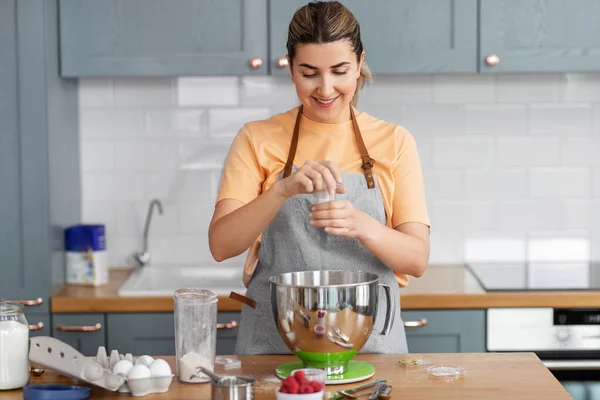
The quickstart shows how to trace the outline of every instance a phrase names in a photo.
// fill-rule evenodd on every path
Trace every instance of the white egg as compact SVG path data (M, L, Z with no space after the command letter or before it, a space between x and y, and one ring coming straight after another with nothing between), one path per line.
M147 355L142 355L136 360L135 364L141 364L145 365L149 367L154 360L151 356Z
M171 369L168 363L163 359L155 359L152 363L149 368L152 376L167 376L171 375Z
M146 365L142 364L137 364L132 367L129 372L127 376L128 379L134 379L149 378L151 375L149 368Z
M117 362L114 366L112 372L115 374L122 374L123 376L127 376L130 370L133 368L134 364L130 361L126 359Z

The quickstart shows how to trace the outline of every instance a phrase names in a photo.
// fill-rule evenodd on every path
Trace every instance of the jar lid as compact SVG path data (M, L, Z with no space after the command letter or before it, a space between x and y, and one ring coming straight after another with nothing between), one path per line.
M90 398L91 393L91 389L86 387L65 385L28 385L23 388L23 396L24 400L77 400Z

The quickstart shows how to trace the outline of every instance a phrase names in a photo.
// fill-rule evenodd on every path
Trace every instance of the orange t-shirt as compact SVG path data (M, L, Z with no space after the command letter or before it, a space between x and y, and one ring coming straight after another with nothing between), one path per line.
M419 222L430 226L426 204L421 167L416 143L411 134L401 126L377 119L366 113L357 111L356 119L369 154L376 161L372 171L377 178L384 202L388 226L392 228L407 222ZM234 139L225 163L216 202L228 198L248 203L272 186L276 182L284 167L287 160L298 108L294 108L286 112L275 115L268 119L250 122L244 125ZM352 121L336 124L319 123L302 116L297 149L293 164L298 167L308 160L326 160L335 162L341 172L362 173L362 162L353 129ZM407 276L396 273L400 286L407 285ZM248 257L257 257L258 246L254 246Z

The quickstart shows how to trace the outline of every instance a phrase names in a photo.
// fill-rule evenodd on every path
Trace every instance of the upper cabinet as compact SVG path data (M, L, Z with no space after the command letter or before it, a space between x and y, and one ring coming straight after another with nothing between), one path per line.
M174 2L167 0L60 0L61 72L62 77L109 76L169 76L192 75L263 75L267 73L267 20L266 0L178 0Z
M368 65L376 75L497 72L563 72L600 71L600 0L373 0L341 0L355 15L359 22ZM289 22L294 12L310 0L177 0L60 0L60 14L61 76L66 77L116 76L283 75L288 74L286 42Z
M477 72L477 0L379 0L372 2L361 0L342 0L343 4L354 14L360 24L366 60L372 72L378 75L409 73ZM288 24L295 10L308 2L304 0L270 1L269 6L269 24L271 28L269 43L272 73L277 74L286 73L287 62L285 61Z
M480 0L480 43L481 51L480 72L567 72L600 71L600 1L596 0Z

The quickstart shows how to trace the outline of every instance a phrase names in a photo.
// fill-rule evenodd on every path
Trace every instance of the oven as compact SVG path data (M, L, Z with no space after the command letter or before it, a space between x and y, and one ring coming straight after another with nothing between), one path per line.
M571 395L576 400L600 400L600 309L522 308L496 308L487 310L487 325L486 340L487 352L534 352Z

